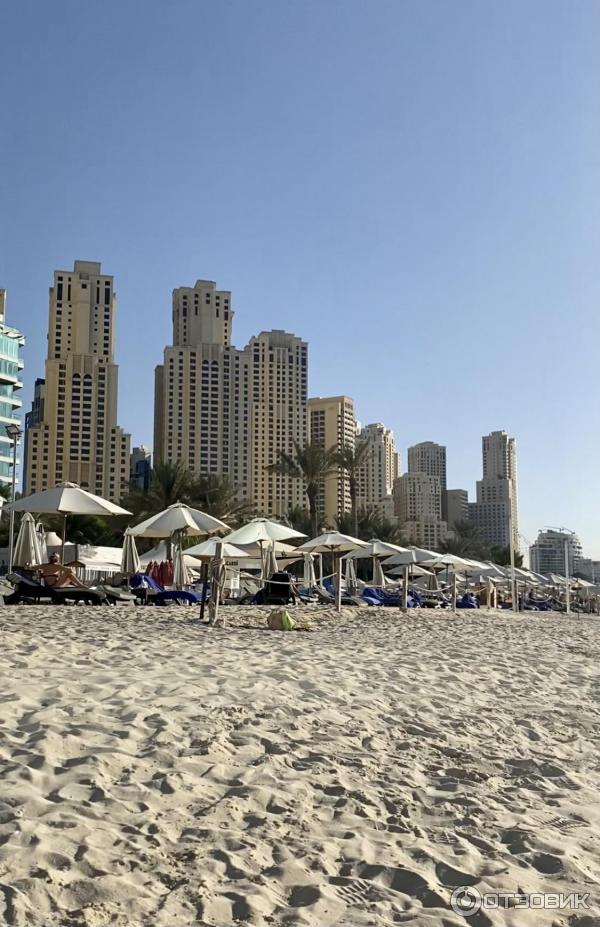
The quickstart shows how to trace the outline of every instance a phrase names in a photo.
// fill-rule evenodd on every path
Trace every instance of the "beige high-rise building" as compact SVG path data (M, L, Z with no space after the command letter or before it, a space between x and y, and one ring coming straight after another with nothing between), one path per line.
M230 291L217 290L213 281L197 280L194 287L181 287L174 290L172 304L173 344L165 348L163 363L155 368L154 461L182 461L189 470L199 475L217 474L229 477L238 488L242 498L248 498L250 486L247 439L250 416L249 357L243 352L237 351L230 345L233 316Z
M356 440L356 425L353 399L345 396L312 398L308 400L310 442L326 448L342 449L344 446L354 448ZM329 526L335 527L337 518L351 509L350 487L347 473L340 469L325 482L318 501L319 514Z
M74 270L59 270L54 273L54 285L50 288L48 347L44 383L39 383L38 407L43 408L43 417L27 429L27 467L24 478L25 494L49 488L63 481L71 481L92 492L115 501L128 489L130 436L117 425L118 368L114 361L115 296L112 277L103 273L100 262L75 261Z
M424 473L438 478L441 491L441 517L447 521L447 501L446 496L447 486L446 463L446 447L431 441L425 441L408 448L407 457L408 473Z
M517 489L516 440L503 431L496 431L482 438L483 478L476 483L476 502L469 505L470 517L488 543L502 547L508 547L510 542L511 526L514 548L518 550L519 544Z
M469 503L467 490L459 489L451 489L446 491L447 507L447 521L450 528L457 523L468 521L469 517Z
M260 511L268 515L283 516L292 508L306 506L305 488L302 481L276 473L270 473L267 468L279 460L279 452L283 451L293 456L295 452L294 442L303 447L308 439L307 390L307 344L295 335L279 330L262 332L251 339L245 351L251 359L251 414L250 418L251 474L251 499Z
M447 523L441 518L442 496L439 477L422 472L407 472L397 479L394 486L395 512L400 523L401 530L406 539L420 546L435 550L448 536Z
M357 441L367 441L372 449L360 470L358 482L358 505L362 508L378 508L383 512L388 510L389 504L386 500L392 494L394 483L399 474L399 456L397 451L393 432L381 423L373 423L357 430Z
M305 504L303 485L297 480L267 471L267 467L278 460L278 450L294 453L293 440L302 445L307 441L307 344L295 336L282 331L263 332L252 338L244 350L238 350L231 344L233 315L230 292L218 290L212 281L198 280L193 288L184 287L173 290L173 345L165 347L163 363L155 370L154 462L180 460L197 475L215 474L227 476L237 488L240 498L250 499L264 514L283 515L291 508Z

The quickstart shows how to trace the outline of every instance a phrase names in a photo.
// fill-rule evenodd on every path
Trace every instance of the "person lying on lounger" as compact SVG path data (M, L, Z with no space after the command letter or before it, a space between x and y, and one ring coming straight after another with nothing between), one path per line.
M85 584L80 580L72 569L61 564L58 554L55 553L50 556L48 564L41 565L37 571L45 585L58 588L70 586L75 586L81 588L87 588Z

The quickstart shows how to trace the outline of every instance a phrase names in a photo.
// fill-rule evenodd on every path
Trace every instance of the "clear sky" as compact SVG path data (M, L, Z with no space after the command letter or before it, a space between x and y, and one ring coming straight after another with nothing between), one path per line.
M449 486L470 489L481 474L481 435L502 427L518 439L521 531L527 542L546 524L577 529L587 554L600 557L600 314L600 2L596 0L350 0L102 0L21 0L1 6L0 285L8 289L9 320L27 333L25 402L30 402L33 379L44 374L48 294L54 268L70 268L74 259L99 260L114 278L118 301L117 359L120 364L119 420L137 443L152 444L153 370L171 336L171 290L207 277L234 294L234 342L240 346L261 329L284 328L309 340L310 394L353 396L361 422L382 421L394 429L404 465L407 445L432 439L448 445Z

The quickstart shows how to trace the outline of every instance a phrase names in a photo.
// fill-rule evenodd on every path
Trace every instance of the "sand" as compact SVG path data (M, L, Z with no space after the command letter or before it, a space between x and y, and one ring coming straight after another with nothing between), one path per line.
M38 927L181 925L430 925L434 927L503 925L595 927L599 926L600 828L598 733L600 619L530 614L417 612L405 618L396 610L346 610L340 619L327 612L306 612L314 631L287 633L240 627L264 624L264 611L227 608L230 627L201 628L188 608L1 607L0 765L0 923ZM467 919L450 908L451 892L464 885L482 892L588 892L587 908L484 910Z

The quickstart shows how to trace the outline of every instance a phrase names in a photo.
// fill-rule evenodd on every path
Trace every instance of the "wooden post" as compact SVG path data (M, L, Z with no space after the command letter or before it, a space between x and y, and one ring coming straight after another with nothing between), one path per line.
M201 602L200 613L200 621L204 621L205 608L205 604L208 588L209 564L207 561L202 564L201 578L202 582Z
M219 597L220 593L219 586L219 574L222 563L222 554L223 546L222 541L217 541L215 549L215 556L213 562L212 580L211 587L211 600L210 605L211 623L216 624L218 619L219 603Z
M402 609L404 612L408 612L408 595L409 573L409 566L407 563L403 568L403 579L402 602Z

